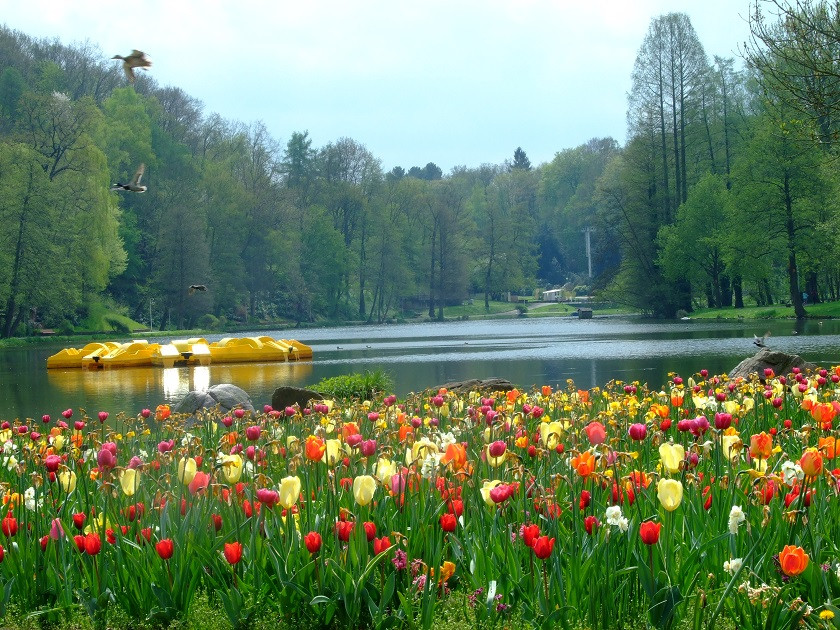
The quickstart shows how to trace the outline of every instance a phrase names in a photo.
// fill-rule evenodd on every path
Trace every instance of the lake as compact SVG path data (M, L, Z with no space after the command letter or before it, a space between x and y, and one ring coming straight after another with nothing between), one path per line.
M714 374L729 371L743 359L754 354L753 335L770 331L769 346L827 367L840 364L840 320L811 321L712 321L700 320L663 322L624 317L596 317L590 320L565 317L459 321L455 322L264 331L258 334L298 340L313 347L314 360L300 363L238 364L169 368L131 368L94 371L46 369L46 359L62 346L0 350L0 419L39 418L46 413L54 416L67 407L84 408L92 415L99 411L138 413L142 408L177 402L186 392L221 383L232 383L248 391L256 407L268 403L275 388L282 385L308 386L326 377L381 368L394 378L394 392L400 396L450 381L492 377L501 377L527 388L534 385L564 386L569 378L580 388L600 386L613 379L646 382L658 388L672 371L687 377L704 368ZM211 335L206 338L213 342L224 335Z

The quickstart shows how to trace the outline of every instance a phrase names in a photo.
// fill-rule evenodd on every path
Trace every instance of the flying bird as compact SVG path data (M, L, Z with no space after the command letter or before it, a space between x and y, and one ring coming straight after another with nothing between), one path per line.
M140 185L140 181L145 171L145 164L141 163L129 184L124 184L118 183L111 186L111 191L125 191L139 193L145 192L148 188L144 185Z
M764 348L767 347L765 342L772 332L768 331L761 337L756 336L758 335L754 335L754 339L753 344L760 348Z
M135 81L134 68L141 68L145 70L152 66L152 61L144 52L134 49L131 54L125 57L116 54L112 59L119 59L123 61L123 70L129 82L133 84Z
M197 291L203 292L207 290L207 289L206 285L200 284L193 284L195 285L190 285L188 289L188 293L191 295L193 294Z

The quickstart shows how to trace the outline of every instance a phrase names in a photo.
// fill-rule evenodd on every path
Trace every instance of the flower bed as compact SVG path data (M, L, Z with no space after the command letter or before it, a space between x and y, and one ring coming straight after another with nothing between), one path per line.
M239 628L268 613L297 624L335 624L342 627L432 627L447 602L463 600L462 621L474 627L516 622L541 627L616 627L643 616L652 627L712 627L724 620L737 627L831 626L840 594L840 472L834 419L840 409L840 369L732 382L702 372L684 381L676 376L660 391L618 381L586 392L573 387L459 397L443 390L433 397L343 404L316 403L310 408L207 414L189 429L164 406L132 416L67 410L57 417L3 423L0 432L4 453L0 477L4 506L0 528L0 605L56 619L84 611L102 628L115 613L159 627L187 617L197 598L204 598Z

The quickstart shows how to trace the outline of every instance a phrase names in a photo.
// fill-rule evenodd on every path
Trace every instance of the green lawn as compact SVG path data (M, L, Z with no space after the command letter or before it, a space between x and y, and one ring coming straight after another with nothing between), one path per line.
M740 310L731 307L716 309L698 309L688 315L693 319L782 319L795 317L793 308L782 305L775 305L771 306L746 306ZM805 305L807 316L815 318L831 318L840 317L840 302L824 302L819 304Z

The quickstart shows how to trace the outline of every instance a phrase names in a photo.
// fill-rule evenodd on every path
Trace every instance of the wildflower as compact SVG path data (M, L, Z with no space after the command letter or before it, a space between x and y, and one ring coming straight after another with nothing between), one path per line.
M809 561L809 555L800 547L787 544L779 554L779 562L783 573L790 577L794 577L800 574L807 568Z
M407 556L405 551L401 549L397 549L391 561L397 571L406 569L407 565Z
M740 570L743 564L743 560L740 558L735 558L724 562L723 569L729 573L734 575L738 571Z

